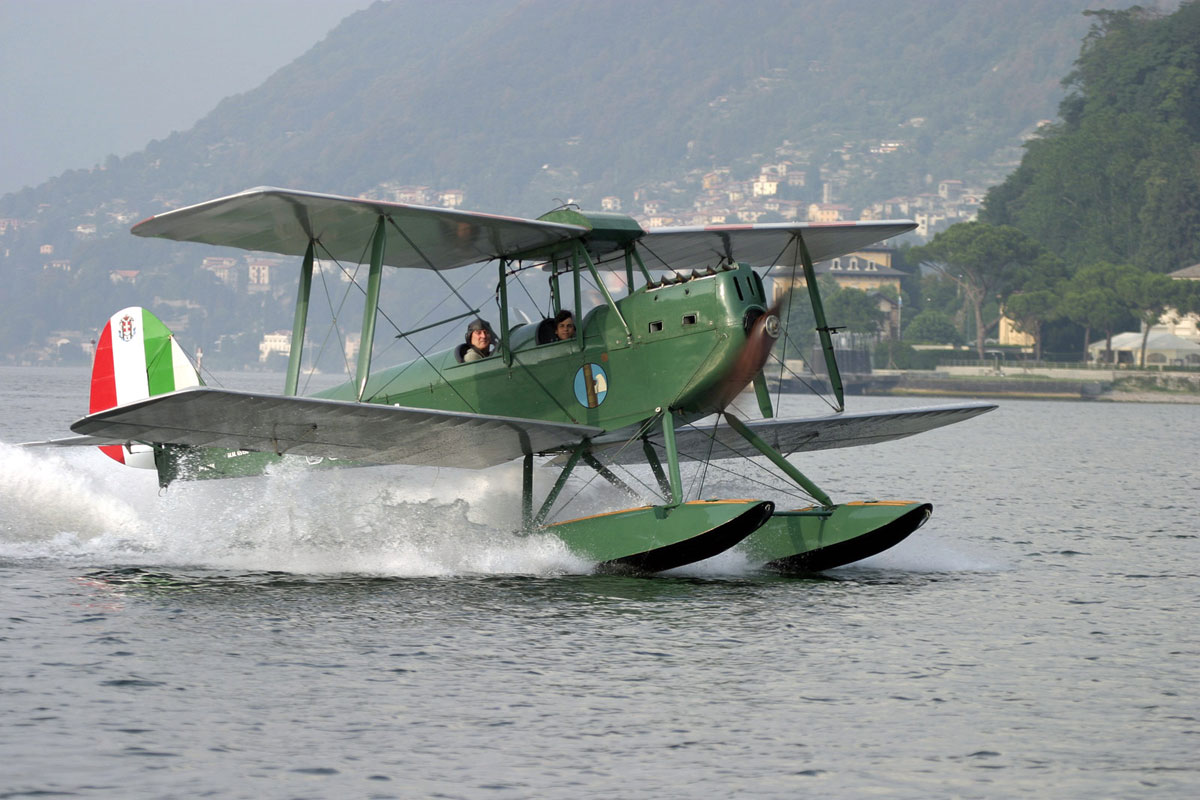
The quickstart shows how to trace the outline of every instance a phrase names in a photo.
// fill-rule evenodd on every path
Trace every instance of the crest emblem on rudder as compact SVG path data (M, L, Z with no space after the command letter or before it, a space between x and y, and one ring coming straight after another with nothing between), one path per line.
M122 341L128 342L132 340L136 333L136 327L134 319L130 315L126 315L119 320L118 335Z

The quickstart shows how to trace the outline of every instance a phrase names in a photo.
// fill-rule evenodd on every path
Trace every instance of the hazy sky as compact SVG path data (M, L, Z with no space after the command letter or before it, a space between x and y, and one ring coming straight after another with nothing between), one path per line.
M322 39L344 17L371 4L372 0L0 0L0 195L37 183L71 168L91 168L111 154L124 155L141 149L149 141L189 128L224 97L250 90Z

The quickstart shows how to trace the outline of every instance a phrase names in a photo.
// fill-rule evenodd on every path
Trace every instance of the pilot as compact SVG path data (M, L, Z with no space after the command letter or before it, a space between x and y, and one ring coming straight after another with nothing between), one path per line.
M462 361L466 363L477 361L492 355L494 349L495 337L488 322L476 317L468 326L466 334L466 347L462 356Z
M575 322L573 314L570 310L563 309L552 318L546 318L539 324L537 332L537 344L545 344L575 339L576 331Z
M570 310L563 309L554 317L555 333L558 341L563 341L574 339L576 335L576 326L574 316Z

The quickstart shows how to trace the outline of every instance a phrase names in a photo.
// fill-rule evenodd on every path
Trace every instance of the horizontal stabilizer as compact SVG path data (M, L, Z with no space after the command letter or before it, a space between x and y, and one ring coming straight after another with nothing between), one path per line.
M783 454L868 445L903 438L972 418L997 408L995 404L983 402L856 413L843 413L803 419L771 419L747 423L747 427ZM760 452L726 424L715 426L699 424L676 429L676 441L680 456L700 460L759 456ZM644 460L638 448L627 448L619 451L611 463L636 463ZM620 447L625 441L605 441L607 436L593 441L594 451L606 447ZM661 433L650 437L655 444L661 445Z
M75 433L147 443L166 443L348 459L372 463L481 468L503 463L526 454L557 451L603 431L591 427L495 416L299 397L261 394L197 387L88 415L70 426Z
M33 448L38 447L78 447L117 446L127 443L127 439L120 438L92 436L80 436L59 438L50 440L25 442L20 443L16 446Z

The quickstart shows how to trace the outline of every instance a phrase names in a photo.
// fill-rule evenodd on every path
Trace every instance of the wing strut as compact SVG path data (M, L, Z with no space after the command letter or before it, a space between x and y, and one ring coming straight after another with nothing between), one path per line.
M314 261L315 240L310 239L303 261L298 289L290 347L288 368L284 393L288 395L296 395L298 390L298 382L308 310Z
M576 342L578 347L581 351L584 346L584 330L582 312L581 280L579 258L580 248L572 248L571 263L573 281L574 301L574 313L578 316L576 326Z
M826 320L811 256L801 233L797 230L795 237L801 258L808 291L826 364L831 387L837 401L836 412L844 411L844 392L831 337L831 331Z
M627 263L631 254L636 262L646 283L652 282L652 277L633 243L628 246L626 252ZM630 271L629 294L633 294L634 288L632 274Z
M372 239L371 258L366 296L355 379L356 385L356 398L360 403L364 395L369 373L374 334L379 301L381 278L384 254L385 234L385 217L380 215Z

